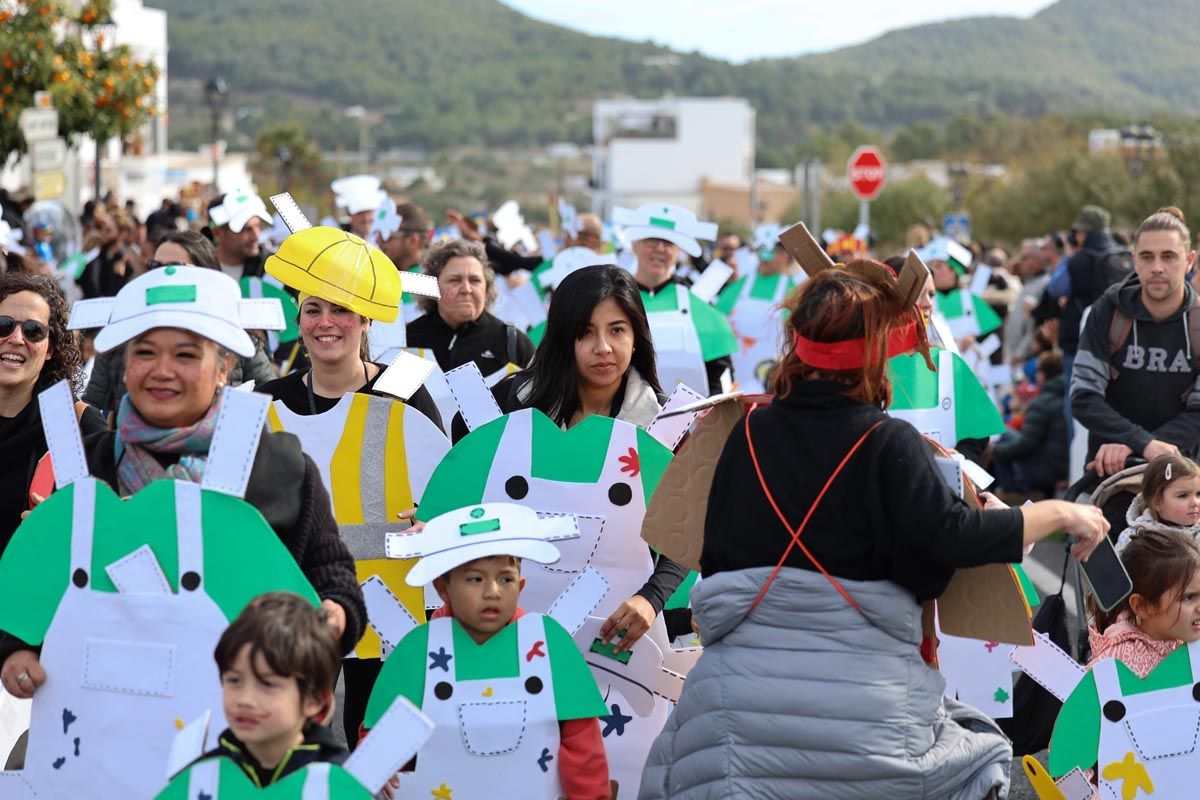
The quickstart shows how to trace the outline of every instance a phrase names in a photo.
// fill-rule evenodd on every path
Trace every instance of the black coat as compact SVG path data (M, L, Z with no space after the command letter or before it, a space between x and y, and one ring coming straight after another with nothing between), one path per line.
M751 416L751 434L764 478L789 525L799 525L824 484L861 435L877 422L883 421L848 462L812 516L800 539L831 575L852 580L890 580L906 588L921 602L942 595L956 568L1022 560L1023 520L1020 510L975 511L950 491L934 465L929 447L910 424L886 416L879 408L855 402L844 394L841 384L819 381L797 381L788 396L761 407ZM717 464L708 504L701 564L703 574L776 565L792 539L764 495L749 450L743 422L732 430ZM798 546L788 555L786 566L816 569Z
M1029 404L1021 430L1014 437L998 440L994 446L993 454L996 459L1006 461L1016 461L1035 457L1044 462L1060 478L1067 477L1069 462L1069 449L1067 425L1063 407L1066 387L1064 375L1058 375L1046 381L1039 392Z
M432 350L441 369L446 372L472 361L476 363L485 377L503 368L510 362L522 368L527 367L534 355L534 347L528 336L486 311L476 320L452 329L435 309L418 318L407 326L407 342L409 347L427 348Z

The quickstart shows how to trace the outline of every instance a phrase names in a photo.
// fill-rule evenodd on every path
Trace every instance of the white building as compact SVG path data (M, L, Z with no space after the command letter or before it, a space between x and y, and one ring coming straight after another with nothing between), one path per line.
M702 214L702 182L750 186L755 160L755 111L746 100L738 98L664 98L657 100L599 100L594 103L593 130L593 211L607 218L614 206L634 207L645 202L669 202Z

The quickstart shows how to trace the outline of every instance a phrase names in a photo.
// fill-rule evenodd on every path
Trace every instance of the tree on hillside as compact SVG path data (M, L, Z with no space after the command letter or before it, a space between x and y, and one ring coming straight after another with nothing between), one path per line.
M282 191L290 192L299 203L314 205L323 210L331 210L328 188L328 177L322 167L322 156L316 144L303 128L293 122L266 125L257 135L252 166L254 181L263 196L269 196Z
M105 38L112 23L112 0L87 0L76 10L69 10L64 0L0 0L0 156L0 163L26 149L19 128L20 110L32 106L35 91L49 91L58 110L60 133L73 139L86 134L101 142L133 133L154 113L153 94L159 72L156 65L136 60L127 46L114 46Z

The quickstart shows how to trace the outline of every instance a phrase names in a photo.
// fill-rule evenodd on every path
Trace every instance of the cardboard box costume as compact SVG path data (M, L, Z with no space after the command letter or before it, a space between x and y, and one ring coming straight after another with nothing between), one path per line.
M976 375L960 356L947 350L933 350L936 372L930 372L922 356L914 353L895 356L888 363L888 376L893 386L892 404L888 408L889 415L908 421L922 434L948 449L954 449L959 440L971 438L985 438L1003 433L1006 428L998 410Z
M368 703L364 724L370 730L396 697L405 697L419 707L437 724L432 737L418 755L414 772L401 774L400 798L446 797L461 800L495 797L498 790L512 797L557 798L561 793L557 764L560 721L602 716L607 711L592 676L568 632L551 617L529 612L479 645L453 617L438 618L415 629L400 641L385 664ZM392 535L392 546L424 557L407 577L410 583L426 582L468 561L491 555L510 555L541 563L557 560L557 550L550 540L578 534L573 517L539 518L526 508L504 503L487 503L455 510L433 518L420 533Z

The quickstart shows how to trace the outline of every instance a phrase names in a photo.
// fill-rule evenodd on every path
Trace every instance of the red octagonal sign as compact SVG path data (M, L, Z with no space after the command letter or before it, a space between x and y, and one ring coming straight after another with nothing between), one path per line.
M868 145L857 148L848 161L847 174L852 190L859 199L868 201L876 199L886 184L886 162L878 148Z

